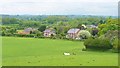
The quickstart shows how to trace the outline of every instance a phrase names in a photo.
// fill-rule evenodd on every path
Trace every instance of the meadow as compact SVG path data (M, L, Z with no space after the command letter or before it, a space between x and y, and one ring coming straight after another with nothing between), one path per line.
M113 53L108 51L104 52L100 51L82 51L82 50L84 47L83 42L79 41L60 40L49 39L45 39L29 38L11 37L2 37L2 58L3 56L2 62L3 66L117 66L118 64L118 55L117 53ZM66 56L63 54L64 52L68 52L72 55Z

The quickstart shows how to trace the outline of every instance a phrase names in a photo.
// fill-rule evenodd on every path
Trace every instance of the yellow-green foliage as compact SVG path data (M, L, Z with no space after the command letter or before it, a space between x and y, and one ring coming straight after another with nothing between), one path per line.
M120 39L116 38L115 39L113 42L113 49L115 52L119 52L120 50L120 44L119 43Z
M112 47L112 46L109 40L104 38L104 39L97 38L95 39L90 38L90 39L85 40L84 43L85 47L89 49L96 49L94 50L101 49L99 50L104 49L105 50L113 48Z
M107 19L106 23L102 24L100 24L98 25L99 29L99 35L105 34L107 31L112 30L118 30L119 26L118 25L118 19L113 19L109 18L111 19Z
M79 33L79 36L82 37L86 37L87 38L91 37L91 35L89 31L85 30L81 30Z
M17 32L23 32L23 30L17 30Z

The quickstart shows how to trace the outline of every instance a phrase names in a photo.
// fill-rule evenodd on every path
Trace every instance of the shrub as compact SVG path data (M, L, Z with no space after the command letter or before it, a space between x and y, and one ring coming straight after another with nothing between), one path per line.
M5 33L5 36L13 36L13 34L9 33Z
M2 36L5 36L5 32L3 30L1 33Z
M36 35L32 34L27 34L29 35L25 35L25 37L34 37Z
M86 48L83 48L82 51L86 51Z
M105 35L102 35L97 38L101 39L104 39L105 37Z
M36 37L39 38L46 38L43 36L38 36L40 37Z
M96 39L89 38L91 39L86 39L84 42L84 44L87 50L88 49L98 49L105 50L113 48L112 47L112 45L111 45L109 40L107 39L102 39L102 40L98 38Z
M51 35L50 39L51 38L52 39L56 39L56 36L52 34Z
M14 34L15 36L20 37L34 37L36 35L32 34Z
M112 38L116 36L117 38L118 36L118 30L109 30L109 32L108 30L106 34L105 32L105 37L112 40Z
M108 30L110 31L106 31L108 32L98 37L101 39L104 39L105 38L109 40L112 46L114 44L112 44L115 38L118 38L118 30Z
M113 43L113 51L116 52L120 52L120 44L118 43L120 40L120 39L116 38L114 39L112 45Z
M86 39L90 37L91 37L91 35L89 31L85 30L81 30L79 33L79 37L83 38L81 39Z

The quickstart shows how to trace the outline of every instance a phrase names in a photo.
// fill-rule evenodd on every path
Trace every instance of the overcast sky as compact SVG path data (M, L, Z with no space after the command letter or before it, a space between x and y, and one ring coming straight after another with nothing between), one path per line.
M8 0L10 1L6 0L1 0L0 5L0 14L14 14L14 15L18 14L23 15L23 14L38 15L102 15L107 16L105 15L110 16L117 16L118 14L118 1L120 0L91 0L93 1L87 0Z

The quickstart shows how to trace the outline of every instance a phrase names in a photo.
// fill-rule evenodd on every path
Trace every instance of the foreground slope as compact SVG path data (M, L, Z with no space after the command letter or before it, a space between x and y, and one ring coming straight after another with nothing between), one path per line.
M117 66L118 64L118 54L109 52L101 52L95 51L97 52L91 51L82 51L83 46L83 42L77 41L59 40L44 39L26 38L8 37L3 37L2 39L3 57L3 66ZM72 55L68 56L63 55L64 52L68 52Z

